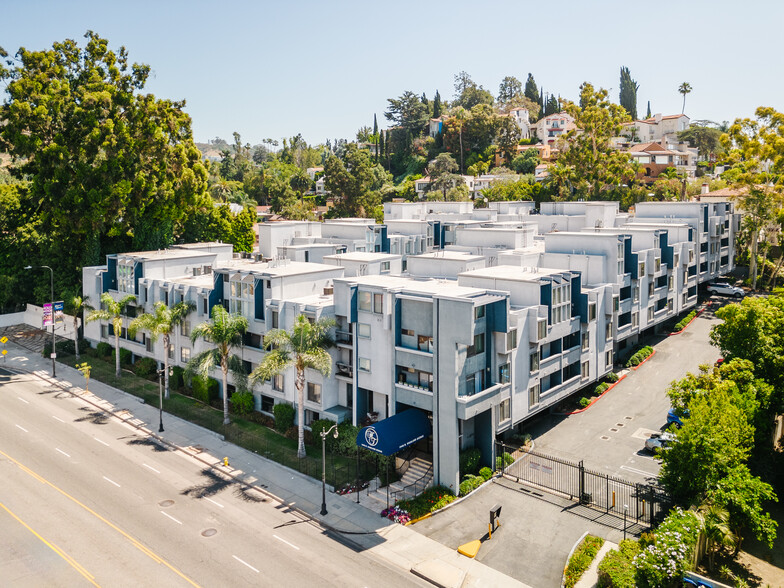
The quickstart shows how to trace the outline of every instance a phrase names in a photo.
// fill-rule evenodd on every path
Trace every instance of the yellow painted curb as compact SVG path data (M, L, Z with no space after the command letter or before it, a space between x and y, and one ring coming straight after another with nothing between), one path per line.
M482 544L480 540L475 540L458 547L458 553L470 558L474 558L477 554Z
M432 513L427 513L429 514L424 515L421 517L411 520L410 520L404 525L406 526L410 525L429 518L432 516Z

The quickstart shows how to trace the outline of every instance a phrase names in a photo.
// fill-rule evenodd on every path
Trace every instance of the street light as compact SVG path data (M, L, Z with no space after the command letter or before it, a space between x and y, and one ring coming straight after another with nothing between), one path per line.
M337 422L328 429L321 431L320 434L322 441L322 504L320 514L323 516L327 515L325 483L326 473L326 439L327 435L334 430L333 436L336 440L338 436Z
M52 338L52 350L51 354L52 366L52 378L56 377L55 359L56 357L55 328L54 305L53 269L51 267L44 265L38 266L25 266L24 270L29 270L35 267L48 269L50 272L51 298L51 308Z
M163 391L162 378L166 371L165 368L156 370L158 375L159 383L159 432L164 432L164 429L162 421L162 413L163 395ZM170 376L173 372L173 369L170 367Z

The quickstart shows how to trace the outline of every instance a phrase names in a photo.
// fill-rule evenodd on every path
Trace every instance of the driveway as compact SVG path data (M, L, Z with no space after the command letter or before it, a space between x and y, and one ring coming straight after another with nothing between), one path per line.
M632 372L585 412L566 417L546 414L532 422L526 429L533 439L537 451L575 461L583 460L586 468L638 482L648 481L658 476L659 462L643 449L645 440L651 433L660 431L666 426L666 414L670 406L666 393L671 382L683 378L688 372L697 373L700 364L713 364L720 355L718 349L710 345L709 334L711 327L719 322L713 312L720 305L714 302L681 333L664 338L654 345L656 354L636 370Z

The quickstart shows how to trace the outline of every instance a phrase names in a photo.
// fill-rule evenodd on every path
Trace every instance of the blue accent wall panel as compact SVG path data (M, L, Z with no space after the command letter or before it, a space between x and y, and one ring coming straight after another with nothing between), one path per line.
M350 293L350 314L349 321L356 324L357 320L358 290L357 286L352 286Z
M214 273L214 286L209 296L209 313L211 317L212 309L215 305L221 305L223 300L224 287L223 284L223 274L219 273Z
M552 324L552 285L549 281L541 284L540 289L540 304L548 306L548 324Z
M668 268L672 269L673 265L673 258L674 254L673 249L668 243L668 239L669 235L665 232L660 235L660 246L662 258L662 262L667 264Z
M104 286L105 290L117 290L117 257L108 257L107 260L108 271L105 275L108 279L108 287L107 284L107 280L105 280Z
M138 296L139 294L139 280L143 278L143 262L136 262L134 268L134 294Z
M390 253L390 242L388 236L388 229L386 225L381 225L381 251L384 253Z
M255 316L256 320L264 320L264 306L263 283L263 279L256 279L254 282L254 288Z

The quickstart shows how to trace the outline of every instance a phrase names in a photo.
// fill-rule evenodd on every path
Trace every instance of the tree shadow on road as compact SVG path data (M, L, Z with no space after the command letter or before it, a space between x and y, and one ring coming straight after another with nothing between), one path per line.
M204 498L213 496L220 492L233 483L233 482L225 479L210 469L205 469L200 472L206 479L203 484L192 486L181 491L182 495L194 498Z
M135 437L127 442L128 445L135 445L151 447L154 451L159 452L165 452L169 451L169 448L155 439L151 437Z
M74 422L88 422L99 425L106 425L109 421L110 415L104 411L94 410L88 407L82 407L78 410L89 413L84 416L74 419Z

